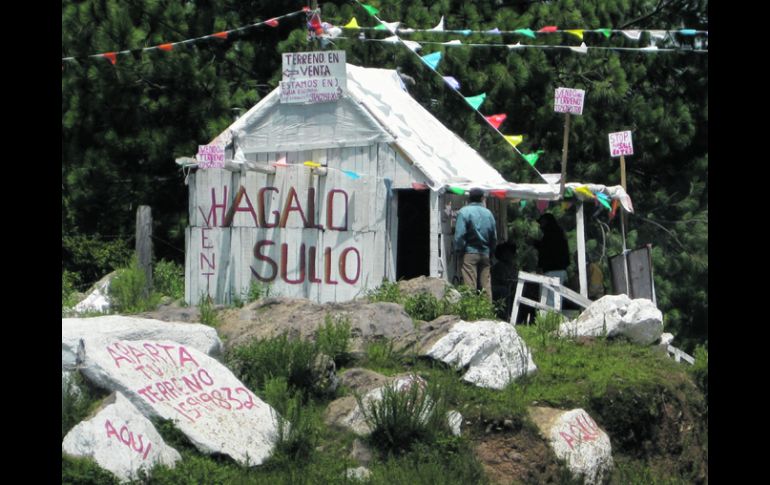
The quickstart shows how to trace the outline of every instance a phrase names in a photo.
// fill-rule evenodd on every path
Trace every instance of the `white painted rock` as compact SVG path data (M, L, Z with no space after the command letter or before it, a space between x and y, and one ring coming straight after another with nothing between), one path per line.
M110 302L108 296L109 287L112 279L116 274L116 272L112 272L104 277L95 284L94 285L89 293L85 298L75 305L74 311L78 313L83 313L91 311L104 312L108 311L110 307Z
M585 484L592 484L601 483L606 474L610 473L613 467L612 451L609 437L584 410L579 408L568 411L563 411L550 408L530 408L531 415L540 430L547 439L557 457L565 461L568 468L576 477L582 476Z
M655 342L660 338L663 329L662 314L649 299L639 299L631 300L625 295L607 295L592 303L577 319L562 324L559 329L559 335L570 337L588 336L627 337L631 342L641 345L649 345Z
M146 416L157 416L174 421L177 426L201 452L228 455L240 464L252 466L261 464L271 453L277 438L277 412L247 389L226 367L193 347L169 341L127 340L95 338L83 340L83 346L78 355L78 364L83 375L99 387L122 392Z
M484 388L502 389L518 377L535 372L537 368L532 359L530 350L516 332L515 327L506 322L485 320L486 321L466 322L461 320L453 325L448 332L422 354L460 368L470 366L462 379Z
M456 411L452 410L447 413L447 420L453 435L457 436L461 436L461 426L463 419L462 415Z
M66 370L74 369L78 345L81 338L88 337L101 337L128 340L169 340L193 347L209 355L218 356L222 353L222 343L214 328L200 324L182 323L115 315L90 318L62 318L62 368Z
M674 339L674 335L670 333L663 333L660 338L658 342L658 346L660 346L663 351L667 349L669 345L671 345Z
M150 471L155 464L163 464L172 467L182 457L176 450L166 445L162 438L148 419L141 414L131 402L118 392L106 398L100 410L91 418L83 421L74 427L65 437L62 444L62 451L72 456L92 458L100 467L111 472L124 482L137 479L140 470Z
M355 468L348 468L346 471L346 476L347 480L354 481L364 481L368 480L371 475L371 471L367 468L362 466Z

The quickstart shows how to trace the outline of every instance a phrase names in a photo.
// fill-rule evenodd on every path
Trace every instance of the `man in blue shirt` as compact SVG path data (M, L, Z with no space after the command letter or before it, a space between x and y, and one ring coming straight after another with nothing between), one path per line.
M492 298L490 271L490 255L494 253L497 241L495 220L493 214L484 205L484 190L474 187L470 191L469 198L470 204L460 209L457 215L454 242L454 250L460 258L461 256L463 283L471 288L483 290L490 302Z

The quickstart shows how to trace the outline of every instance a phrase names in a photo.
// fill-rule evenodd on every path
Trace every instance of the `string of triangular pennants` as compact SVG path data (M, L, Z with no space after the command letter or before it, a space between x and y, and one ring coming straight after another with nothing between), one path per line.
M517 147L523 140L523 135L505 135L499 130L499 126L506 120L508 114L500 113L502 114L485 115L478 110L487 97L486 93L482 93L474 96L466 97L459 91L460 83L454 77L441 75L436 69L442 57L442 52L435 52L425 56L421 56L403 40L394 35L394 42L400 42L423 61L429 68L441 77L444 83L465 100L465 102L485 120L488 125L492 127L528 164L546 183L550 183L540 172L534 165L545 150L538 150L533 153L524 154ZM361 3L356 0L364 9L380 23L383 23L373 12L378 11L373 7ZM450 187L446 190L456 193L465 193L464 189Z
M645 47L623 47L601 46L587 46L584 41L580 46L564 45L546 45L524 44L519 43L515 44L507 44L465 43L459 40L453 40L447 42L417 41L404 41L411 50L420 50L423 45L441 45L449 47L482 47L486 48L493 47L504 47L511 50L531 48L540 49L566 49L581 54L585 54L590 50L605 50L639 52L655 52L708 53L708 50L704 49L660 48L653 45ZM397 36L393 36L383 39L374 39L338 36L334 39L355 40L365 42L372 42L397 43Z
M459 29L444 29L444 18L442 15L440 23L436 27L428 29L400 28L400 22L385 22L375 27L365 27L359 25L355 16L346 24L341 26L342 29L382 31L386 30L400 34L423 33L436 33L459 34L466 36L473 35L518 35L534 39L538 36L560 33L572 35L582 40L585 33L600 34L609 39L614 34L621 34L632 40L640 40L643 33L648 33L653 40L662 40L669 36L678 35L689 37L704 35L708 37L708 31L684 28L675 30L645 29L638 30L605 28L593 29L561 29L557 26L546 26L538 30L524 28L513 30L501 30L497 28L486 30Z
M200 42L207 41L214 39L226 40L230 35L258 27L266 25L274 28L279 26L281 20L286 19L304 13L310 12L309 7L303 7L301 10L289 13L260 22L203 36L175 42L165 43L143 48L108 52L84 56L74 56L62 58L62 62L73 62L81 59L94 58L106 58L112 65L116 64L118 56L130 54L136 56L148 51L159 50L168 52L173 50L178 46L190 46Z

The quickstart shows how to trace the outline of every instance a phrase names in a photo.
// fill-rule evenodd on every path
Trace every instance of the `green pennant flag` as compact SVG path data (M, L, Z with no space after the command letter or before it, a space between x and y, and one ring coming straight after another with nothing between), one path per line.
M369 13L372 15L376 15L379 14L379 10L376 8L372 6L365 4L361 4L364 9Z
M465 190L461 188L455 187L451 187L450 185L447 190L452 193L459 195L463 195L465 194Z
M373 29L376 30L387 30L386 26L383 24L379 24Z
M520 203L520 207L522 208L526 207L527 203L527 200L521 200Z
M534 153L530 154L522 154L522 155L533 168L538 159L541 154L544 153L544 150L539 150Z
M482 94L476 96L470 97L466 97L464 98L474 109L478 110L478 109L484 101L486 97L486 93L482 93Z
M536 37L534 32L530 29L518 29L513 32L532 38Z
M610 38L611 34L611 29L607 28L600 28L602 29L597 29L597 32L599 32L603 34L606 38Z

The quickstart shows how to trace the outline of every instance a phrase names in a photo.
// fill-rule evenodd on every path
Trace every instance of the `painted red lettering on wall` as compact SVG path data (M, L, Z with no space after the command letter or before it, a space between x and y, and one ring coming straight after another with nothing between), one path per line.
M582 413L565 424L568 432L562 431L558 432L564 440L570 447L570 449L574 449L573 443L577 442L579 444L585 442L591 442L597 440L600 435L600 429L589 415Z

